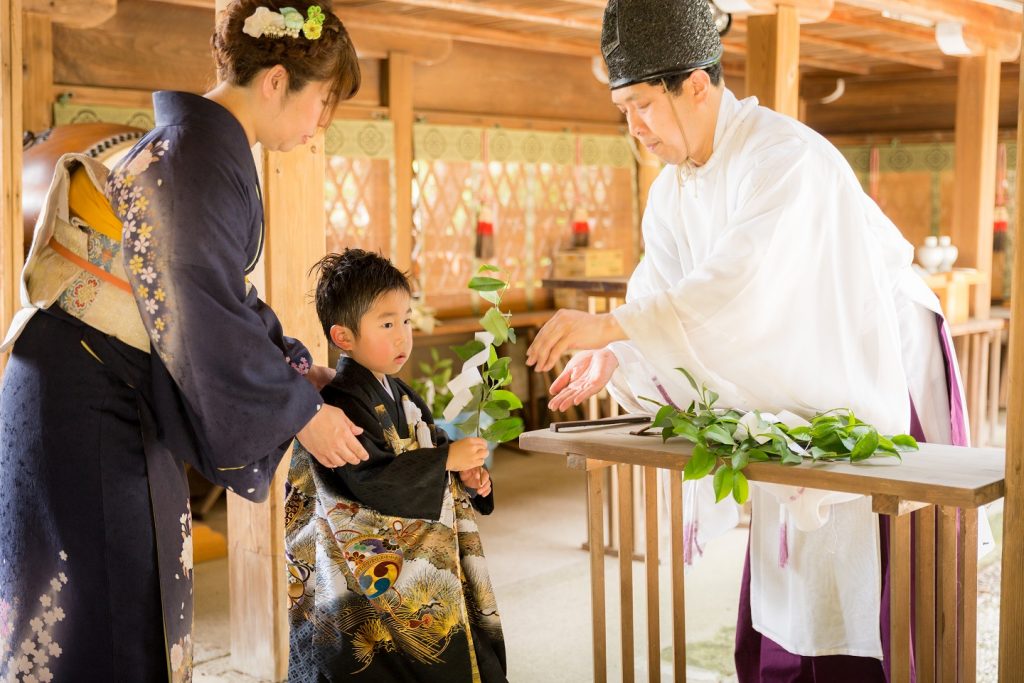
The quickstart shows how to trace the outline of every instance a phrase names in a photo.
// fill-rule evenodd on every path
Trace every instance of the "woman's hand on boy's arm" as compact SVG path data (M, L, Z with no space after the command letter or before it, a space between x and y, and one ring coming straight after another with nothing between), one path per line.
M308 381L312 384L317 391L320 391L335 378L336 373L335 369L324 366L314 365L305 376Z
M325 403L316 414L296 436L305 448L323 465L331 468L343 466L347 464L355 465L367 460L369 455L356 437L363 432L362 428L352 423L342 410Z

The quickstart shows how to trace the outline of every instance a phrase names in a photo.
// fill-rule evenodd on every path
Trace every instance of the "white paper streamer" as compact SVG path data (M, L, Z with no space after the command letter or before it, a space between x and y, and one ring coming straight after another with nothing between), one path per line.
M476 332L475 339L484 344L484 349L464 362L462 372L450 381L447 385L453 396L443 413L445 420L451 422L459 415L472 398L472 388L482 383L483 379L478 368L487 361L489 354L489 348L494 340L493 334L486 332Z

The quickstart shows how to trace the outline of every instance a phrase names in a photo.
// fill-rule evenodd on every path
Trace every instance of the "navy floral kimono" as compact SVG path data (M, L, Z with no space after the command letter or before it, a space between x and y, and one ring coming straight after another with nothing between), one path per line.
M266 498L275 468L294 435L315 415L323 401L302 374L312 361L304 346L284 336L277 318L246 282L264 242L262 207L255 164L242 125L218 103L187 93L159 92L154 95L156 125L111 173L105 194L123 227L122 240L91 249L101 236L89 233L91 266L104 269L104 255L122 259L137 308L124 313L142 318L152 346L149 354L85 324L77 314L90 303L80 286L73 292L76 306L67 306L68 296L32 317L15 344L0 393L0 680L73 681L189 681L192 668L192 540L185 463L210 480L254 501Z
M371 457L360 465L329 469L319 464L296 442L290 467L286 503L286 548L289 572L290 636L289 681L296 683L324 681L492 683L506 680L505 655L500 621L473 510L488 514L493 510L493 492L485 497L470 494L446 468L449 439L431 425L433 447L418 447L400 404L407 395L429 422L430 410L405 383L388 377L390 394L368 369L343 356L334 381L321 392L327 403L340 407L364 431L359 439Z

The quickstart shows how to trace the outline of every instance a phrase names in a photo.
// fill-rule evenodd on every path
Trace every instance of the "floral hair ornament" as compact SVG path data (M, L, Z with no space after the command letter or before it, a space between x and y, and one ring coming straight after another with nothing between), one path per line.
M321 37L324 20L323 10L318 6L314 5L308 8L305 19L301 12L291 7L283 7L278 13L266 7L259 7L244 22L242 32L255 38L266 37L287 37L298 38L300 31L307 40L316 40Z

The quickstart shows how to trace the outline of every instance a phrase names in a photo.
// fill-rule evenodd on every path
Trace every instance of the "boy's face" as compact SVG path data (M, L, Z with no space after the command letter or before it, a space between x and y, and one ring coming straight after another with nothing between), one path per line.
M368 369L378 377L397 373L407 361L412 349L411 299L409 294L402 290L392 290L379 296L369 310L361 319L357 337L347 328L335 325L331 331L332 340L354 360Z

